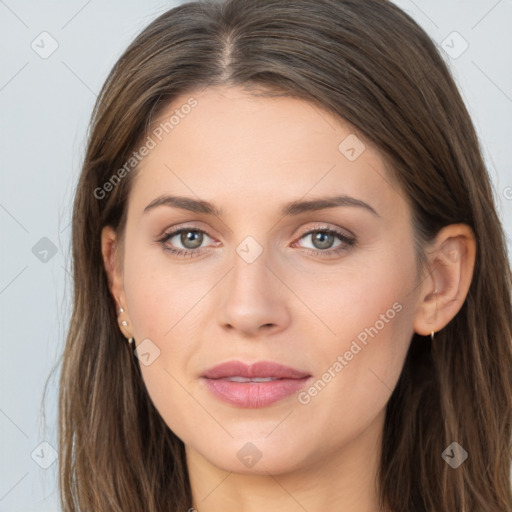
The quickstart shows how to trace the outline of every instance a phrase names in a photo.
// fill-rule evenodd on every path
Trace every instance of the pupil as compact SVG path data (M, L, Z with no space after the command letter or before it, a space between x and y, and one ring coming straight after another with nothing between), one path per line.
M332 245L333 239L333 235L327 233L317 232L315 236L313 237L313 241L314 245L318 248L324 249L328 248Z
M192 249L196 248L200 246L202 242L202 233L194 231L188 231L182 233L181 237L181 241L186 248ZM191 243L191 245L188 244Z

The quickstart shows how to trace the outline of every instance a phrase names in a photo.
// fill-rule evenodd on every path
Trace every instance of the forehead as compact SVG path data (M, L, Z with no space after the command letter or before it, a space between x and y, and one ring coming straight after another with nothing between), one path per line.
M389 202L396 202L397 187L392 184L381 155L351 124L305 101L290 97L268 97L254 96L238 88L208 88L194 93L181 95L164 108L153 122L148 132L151 148L139 164L132 194L139 210L161 193L170 193L205 199L213 198L234 207L260 209L276 201L280 204L303 197L336 193L353 195L365 201L370 198L376 209L384 210Z

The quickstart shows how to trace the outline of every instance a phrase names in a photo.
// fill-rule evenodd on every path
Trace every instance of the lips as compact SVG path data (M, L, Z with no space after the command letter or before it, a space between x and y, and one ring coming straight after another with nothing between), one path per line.
M259 362L251 365L247 365L239 361L230 361L216 366L208 370L201 376L208 390L218 399L236 407L253 408L261 408L284 399L303 388L312 376L305 372L286 366L271 362Z
M301 379L309 376L309 374L293 368L276 363L267 361L259 362L249 365L244 364L240 361L230 361L218 365L206 371L202 376L211 379L224 379L238 377L249 379Z

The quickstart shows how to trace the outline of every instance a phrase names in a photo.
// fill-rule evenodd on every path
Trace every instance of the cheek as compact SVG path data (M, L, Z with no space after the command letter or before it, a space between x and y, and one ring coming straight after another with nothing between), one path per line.
M193 411L198 407L188 389L190 385L187 370L190 361L197 349L201 334L192 332L197 324L197 317L201 309L197 299L204 294L204 285L195 280L186 280L162 258L144 256L135 250L125 260L125 293L139 358L138 362L147 392L153 404L166 424L183 439L187 439L186 433L190 431L189 418L175 411Z
M179 331L183 320L190 326L190 319L196 314L195 309L200 299L204 294L206 284L203 279L191 279L193 272L184 265L173 264L162 249L144 248L141 243L132 247L125 260L124 274L124 284L128 308L136 340L146 338L153 339L160 344L167 345L175 332Z
M304 329L319 341L306 347L306 360L317 361L315 368L318 379L315 385L303 395L303 403L315 403L321 414L335 416L337 422L350 421L345 417L347 409L353 412L351 422L356 417L363 423L384 406L392 392L400 375L413 332L413 318L414 312L413 293L416 271L413 249L404 242L400 245L391 245L365 256L365 261L351 262L338 274L334 273L322 282L322 287L315 287L304 279L294 281L301 288L297 293L308 297L308 305L321 321L316 321L311 315L304 323ZM340 408L329 408L328 404L344 406Z
M316 337L323 339L322 344L314 344L312 355L326 346L329 351L349 349L352 340L357 339L363 344L370 339L379 340L379 346L383 349L388 347L387 341L394 331L403 331L403 327L408 325L411 319L408 304L412 302L416 271L413 250L406 240L395 244L390 244L350 256L336 268L320 273L308 272L297 272L297 276L291 274L287 277L294 285L294 291L303 301L312 314L302 308L304 319L309 326L308 332L314 326L317 333Z
M175 426L176 417L169 415L169 411L175 411L177 407L194 407L190 395L183 389L189 387L189 376L187 372L190 367L190 361L198 350L201 338L199 317L202 310L200 299L205 293L205 288L208 284L204 280L184 278L177 265L172 266L161 256L151 255L149 250L146 254L138 254L136 248L125 261L125 293L138 353L141 353L139 364L148 393L157 409L168 425Z

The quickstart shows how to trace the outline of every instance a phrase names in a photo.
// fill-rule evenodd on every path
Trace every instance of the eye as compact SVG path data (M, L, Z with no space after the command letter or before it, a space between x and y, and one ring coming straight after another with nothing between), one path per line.
M205 231L192 227L183 227L179 229L164 235L161 239L157 240L163 247L166 250L178 256L194 256L201 252L201 246L205 239L205 236L211 240ZM176 248L176 244L181 244L184 248ZM173 244L169 246L168 241Z
M306 247L310 253L316 256L330 256L338 254L343 251L348 250L355 245L355 239L336 229L324 227L317 227L302 234L299 240L310 238L313 247L311 248ZM338 240L339 244L334 245ZM336 249L330 250L333 246Z
M299 240L305 239L310 237L313 245L312 248L304 247L308 253L315 256L326 257L334 256L353 247L356 242L354 238L347 236L344 232L331 228L320 226L305 232L300 236ZM184 257L194 257L200 255L206 248L202 246L206 238L212 240L205 231L192 226L187 227L182 227L165 235L157 241L167 251L177 256ZM336 249L332 249L333 245ZM334 245L338 241L339 243Z

